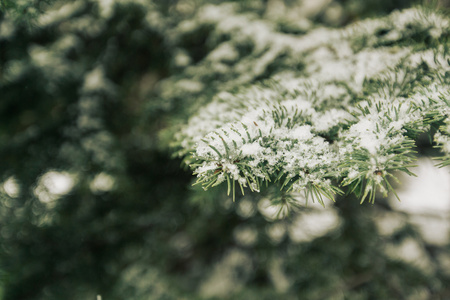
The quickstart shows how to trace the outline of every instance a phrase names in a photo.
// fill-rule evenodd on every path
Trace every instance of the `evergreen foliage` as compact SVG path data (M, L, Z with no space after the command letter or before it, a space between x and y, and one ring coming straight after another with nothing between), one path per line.
M259 191L264 183L278 183L282 190L305 193L306 202L310 198L323 202L322 197L333 199L335 193L340 192L340 186L346 186L364 201L367 197L372 204L378 189L386 196L388 191L394 192L389 181L396 178L395 171L401 171L413 175L408 169L414 162L414 139L421 133L430 133L430 127L438 127L442 121L448 122L449 112L449 19L444 15L422 8L413 8L392 14L383 18L361 21L338 30L318 27L299 37L277 32L265 23L245 16L231 18L226 15L232 10L231 6L206 8L196 19L202 21L207 15L209 24L214 27L211 36L230 36L218 43L194 73L200 74L212 69L221 75L233 73L226 64L230 60L236 62L236 69L243 73L234 74L233 79L221 81L225 86L210 103L191 117L188 124L182 128L174 145L180 148L178 153L185 157L205 189L227 182L229 192L235 193L235 185L239 185L243 193L246 186L252 191ZM434 140L448 156L448 137L444 127L440 127ZM238 54L242 40L249 45L252 54ZM248 87L231 89L247 82ZM201 85L202 78L189 86ZM278 70L270 67L275 60ZM191 77L187 67L185 78ZM261 76L269 79L260 83ZM297 59L303 62L292 63Z
M442 10L411 5L411 1L315 1L267 0L243 1L43 0L22 1L0 0L0 277L0 299L99 299L189 299L446 299L450 294L450 240L438 241L423 231L419 221L442 222L448 215L409 214L396 209L381 195L394 194L403 173L410 175L417 156L429 153L443 167L450 165L450 103L449 18ZM313 201L325 206L316 208Z

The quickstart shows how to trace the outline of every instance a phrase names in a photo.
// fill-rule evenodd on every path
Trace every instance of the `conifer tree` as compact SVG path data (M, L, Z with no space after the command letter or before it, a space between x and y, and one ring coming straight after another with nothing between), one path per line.
M213 35L230 36L218 43L197 68L196 74L202 74L203 67L221 74L241 71L228 81L224 80L213 100L191 117L188 124L182 128L173 144L180 148L179 152L193 168L200 184L206 189L227 182L229 194L235 195L236 185L244 194L244 188L258 192L263 185L278 184L281 190L303 193L305 198L323 202L324 197L331 199L345 187L363 200L374 202L377 189L386 196L388 192L396 193L390 182L398 171L413 175L408 169L414 162L414 139L422 133L429 133L443 153L442 165L449 164L449 139L447 129L449 106L448 17L422 8L412 8L374 20L361 21L341 29L326 29L318 27L299 37L277 32L267 24L242 15L240 20L230 20L231 6L205 8L196 19L217 28ZM239 54L240 43L247 43L252 53ZM189 88L202 84L200 78L190 84ZM269 70L272 63L277 70ZM437 132L430 132L431 128L437 128Z
M415 6L409 1L313 1L262 0L248 1L37 0L23 1L0 0L0 239L0 299L440 299L450 295L449 239L436 241L419 227L420 216L396 210L386 197L396 198L396 189L405 175L411 176L418 157L427 151L444 170L450 163L450 20L443 7ZM446 217L445 213L436 217L423 216L434 223Z

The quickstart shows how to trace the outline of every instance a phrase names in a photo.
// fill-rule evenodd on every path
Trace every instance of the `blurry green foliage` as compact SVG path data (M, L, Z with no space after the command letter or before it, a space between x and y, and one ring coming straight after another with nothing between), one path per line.
M450 277L435 259L431 272L383 255L384 244L398 244L409 238L418 239L421 246L425 244L415 230L405 223L392 238L378 235L374 222L376 215L392 211L385 202L379 201L375 207L360 206L354 198L337 201L336 210L341 222L325 234L310 241L293 242L288 233L296 218L274 220L264 215L258 207L261 199L250 196L232 203L221 188L207 192L191 187L192 177L167 150L167 129L176 117L189 115L195 103L210 96L220 84L212 74L203 74L210 84L207 93L176 94L175 87L163 88L162 79L175 78L183 67L174 63L177 53L188 53L194 64L201 63L214 41L206 27L176 39L173 29L183 20L188 20L206 1L26 1L0 0L0 183L0 298L5 300L28 299L95 299L98 294L104 299L197 299L221 297L227 299L403 299L421 293L436 299L444 299L449 296ZM388 1L341 1L343 7L358 6L351 11L350 19L387 12L395 7ZM242 11L255 11L261 17L268 1L244 1ZM447 244L444 248L424 246L430 257L444 255L450 248ZM66 194L54 188L63 184L73 185ZM315 209L306 207L300 209L297 215L306 215ZM172 93L166 98L163 93L169 89ZM399 6L408 6L406 2L398 1Z

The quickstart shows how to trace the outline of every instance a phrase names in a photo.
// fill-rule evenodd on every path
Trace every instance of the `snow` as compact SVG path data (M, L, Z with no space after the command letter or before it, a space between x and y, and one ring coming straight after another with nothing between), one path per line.
M53 201L69 193L75 185L76 181L74 175L67 172L49 171L40 177L36 186L33 191L40 201L44 203L48 203Z
M0 41L4 39L8 39L13 36L13 35L15 31L15 27L12 21L5 19L7 20L2 20L0 23Z
M254 142L252 143L243 145L241 149L243 155L246 156L257 156L264 148L259 145L259 142Z
M411 169L418 177L407 177L402 179L403 185L397 192L402 201L401 203L392 197L390 204L398 210L404 211L417 214L427 213L436 214L450 214L450 168L437 168L434 162L429 158L418 158L418 167Z
M289 133L292 139L305 140L309 140L313 138L313 134L311 132L311 126L307 125L302 125L304 126L299 126L290 131Z
M218 87L219 92L207 106L201 107L176 136L181 155L194 151L194 160L204 163L195 169L198 179L217 178L217 165L223 166L219 173L226 173L243 184L247 184L246 175L251 174L263 181L282 172L292 180L290 187L295 192L304 191L311 183L326 189L331 186L331 179L343 177L350 181L360 178L374 182L366 188L382 190L383 177L402 164L411 164L414 159L400 151L411 142L405 134L412 128L424 132L430 127L423 118L432 112L449 117L450 109L445 101L449 96L449 87L440 80L450 68L443 48L418 50L405 46L390 46L396 42L413 34L411 27L422 28L434 38L447 31L447 18L414 9L396 12L382 19L364 20L340 30L319 27L301 36L280 33L267 22L258 20L252 14L238 14L234 5L207 6L201 13L197 24L191 24L192 28L206 24L215 27L212 40L215 48L197 67L187 70L193 79L179 79L178 84L191 80L194 87L197 82L199 89L190 89L187 84L181 89L192 92L200 92L203 84L201 77L194 77L206 67L216 74L233 74L234 78ZM281 63L300 61L306 66L301 72L285 69L262 83L251 83L254 79L265 73L269 65L284 56L289 57ZM442 131L435 136L435 141L441 145L444 153L450 150L448 132ZM422 80L414 77L423 62L436 75ZM355 161L355 156L365 153L366 158L351 166L341 167L342 162ZM239 48L249 44L251 53L239 58ZM253 190L259 189L256 183L251 183ZM379 31L387 31L383 36ZM330 144L324 137L334 142ZM223 43L217 42L226 37Z
M359 146L368 150L372 154L376 154L383 142L376 133L377 129L375 128L377 123L370 119L364 118L357 123L351 126L348 133L349 136L355 138Z
M20 187L17 181L14 177L9 177L3 184L3 189L6 194L10 197L15 198L19 196L20 188Z
M341 123L346 123L346 120L351 120L353 116L346 111L341 109L339 110L334 108L324 112L317 112L312 120L314 126L314 130L318 132L328 132L332 127L337 125Z
M114 11L115 0L97 0L98 2L100 14L103 18L107 19L111 17L113 15Z
M208 59L212 61L233 61L237 59L239 55L239 54L235 48L229 43L222 43L221 45L212 51L210 53L207 58Z
M83 88L85 92L90 92L98 90L107 89L107 85L108 85L104 72L101 68L95 68L90 72L86 74L85 80Z
M323 209L310 212L311 213L298 214L296 218L289 231L289 236L291 240L295 243L308 242L314 239L322 236L333 230L337 229L341 222L340 218L335 209L330 208L328 209Z
M111 191L114 187L116 180L112 175L102 172L98 174L97 174L92 181L91 180L90 187L91 191L95 193L99 193Z
M53 24L69 18L69 17L82 10L85 6L85 2L83 1L73 1L73 2L66 4L62 6L57 10L50 11L46 13L39 17L38 22L41 26L45 27L46 26L50 26Z

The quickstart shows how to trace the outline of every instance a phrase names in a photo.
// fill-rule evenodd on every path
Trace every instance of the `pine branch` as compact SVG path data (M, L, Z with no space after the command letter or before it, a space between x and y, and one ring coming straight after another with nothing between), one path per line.
M240 41L226 40L212 51L215 55L208 56L193 67L201 73L208 72L205 67L220 65L221 59L234 52L235 71L243 72L237 77L259 75L246 68L247 60L257 64L260 58L283 49L285 55L281 62L275 57L281 65L299 56L303 57L304 65L302 71L289 71L282 68L271 75L269 80L251 83L237 88L234 79L227 79L218 89L222 90L204 107L199 109L178 132L173 143L177 153L190 163L199 184L208 189L227 181L228 193L234 192L236 180L243 194L246 187L253 192L259 192L262 185L274 185L286 192L304 193L305 197L323 203L324 198L334 199L335 193L341 193L340 186L357 195L363 203L366 199L373 204L378 190L385 196L392 192L397 197L390 180L398 181L394 174L398 171L413 175L409 168L415 166L415 140L418 135L443 122L448 125L449 110L448 102L450 86L447 74L450 69L447 53L450 19L430 9L413 8L382 18L362 21L340 30L317 28L298 38L286 35L260 24L265 37L247 36L248 41L259 55L238 57ZM433 137L444 154L442 166L450 164L449 155L450 126L445 126ZM238 32L256 26L257 22L242 15L241 22L228 27ZM224 30L220 19L208 19L213 36Z

